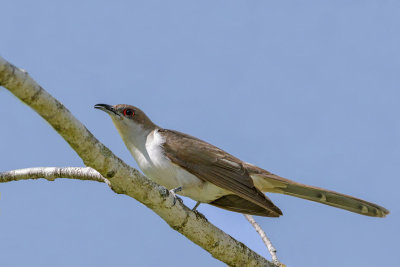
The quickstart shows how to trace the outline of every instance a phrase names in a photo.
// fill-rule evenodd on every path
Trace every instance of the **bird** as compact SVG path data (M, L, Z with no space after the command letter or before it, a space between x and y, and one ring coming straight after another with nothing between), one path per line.
M385 217L390 211L376 204L348 195L321 188L303 184L281 177L254 165L243 161L215 146L190 135L178 131L165 129L158 126L138 107L125 104L112 105L104 104L96 104L94 107L108 113L126 146L142 171L149 179L167 188L174 197L174 205L177 194L188 197L196 201L195 210L200 203L206 203L227 210L244 214L268 217L280 217L283 213L264 193L278 193L313 201L363 215L374 217Z

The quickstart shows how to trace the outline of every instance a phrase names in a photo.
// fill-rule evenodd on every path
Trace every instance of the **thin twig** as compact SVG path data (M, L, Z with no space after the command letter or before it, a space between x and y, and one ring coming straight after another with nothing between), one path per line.
M260 236L262 240L266 246L268 250L271 255L272 261L276 266L284 266L279 261L276 254L277 251L273 246L271 242L264 231L251 215L244 214L244 215L246 218L252 225Z
M32 179L38 179L43 178L50 181L53 181L58 178L69 178L74 179L95 181L100 182L108 183L110 182L106 179L98 172L92 168L88 167L35 167L33 168L29 168L13 170L12 171L0 172L0 183L23 180Z

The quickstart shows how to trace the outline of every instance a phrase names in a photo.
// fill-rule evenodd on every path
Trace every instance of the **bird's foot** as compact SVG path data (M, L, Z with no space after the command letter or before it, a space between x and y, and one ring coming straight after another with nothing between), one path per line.
M202 202L198 201L197 202L193 208L192 207L192 211L196 214L196 216L201 218L207 221L208 221L206 217L204 216L206 215L204 215L197 210L197 208L201 203Z
M182 191L182 187L177 187L177 188L169 190L169 192L173 197L173 205L172 205L173 207L176 203L176 200L183 201L175 194L178 192Z
M195 205L192 209L192 211L197 211L197 207L202 203L199 201L197 201L197 203Z

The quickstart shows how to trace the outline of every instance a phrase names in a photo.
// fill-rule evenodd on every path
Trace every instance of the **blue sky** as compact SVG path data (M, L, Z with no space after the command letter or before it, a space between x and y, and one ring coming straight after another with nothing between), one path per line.
M61 101L106 145L126 162L137 167L106 114L92 108L97 103L129 103L140 107L160 126L185 132L208 141L241 158L287 178L353 195L386 206L392 213L385 219L370 218L288 196L274 195L269 196L285 215L280 218L255 218L269 235L282 261L289 266L395 266L400 264L398 249L399 203L400 124L399 120L400 80L400 5L398 1L164 1L6 1L2 2L0 55L29 72L44 88ZM115 194L102 184L70 180L28 181L0 184L0 266L160 266L225 266L170 228L153 212L129 197ZM0 171L37 166L83 166L82 161L47 123L4 89L0 87ZM268 256L262 242L243 216L202 204L199 209L213 223L261 254ZM194 205L190 199L184 199L187 205Z

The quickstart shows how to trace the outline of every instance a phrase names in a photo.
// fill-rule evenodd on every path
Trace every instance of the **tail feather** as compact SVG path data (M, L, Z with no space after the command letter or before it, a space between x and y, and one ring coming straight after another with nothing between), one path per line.
M278 176L252 165L248 165L251 175L257 188L264 192L268 192L279 193L297 197L317 202L346 210L363 215L375 217L384 217L389 214L389 211L383 207L373 203L347 195L321 188L301 184Z
M313 201L332 206L343 209L360 214L368 216L377 217L385 217L389 212L388 210L376 204L360 199L332 191L320 188L299 184L287 184L287 187L281 189L283 194L289 195Z

